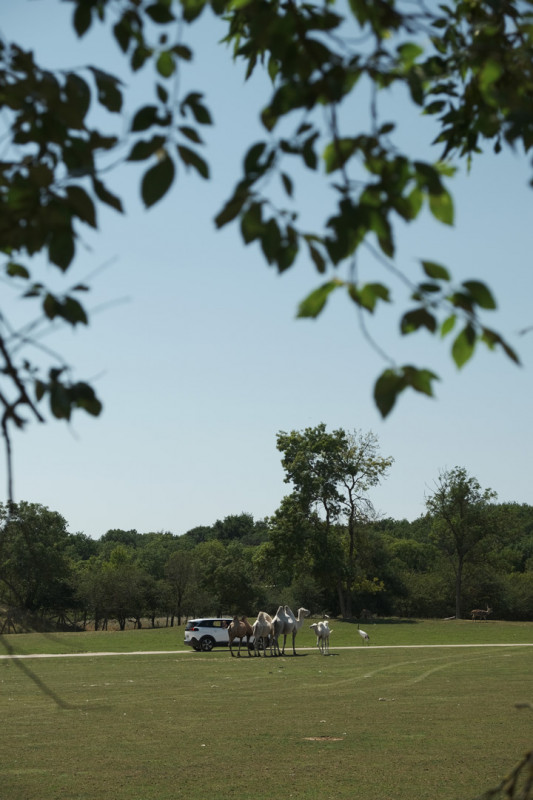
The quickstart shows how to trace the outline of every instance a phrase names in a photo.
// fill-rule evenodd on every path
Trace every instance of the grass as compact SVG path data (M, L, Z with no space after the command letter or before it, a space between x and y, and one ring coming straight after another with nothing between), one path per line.
M464 644L533 642L533 624L509 623L442 623L438 621L399 624L394 622L366 625L373 647L360 645L355 625L333 622L332 654L327 658L303 647L314 644L313 633L304 627L298 636L299 657L232 659L226 649L217 652L50 659L0 660L0 697L1 731L0 794L10 800L204 800L209 797L267 800L280 797L320 800L361 797L365 800L467 800L496 784L533 743L533 712L514 705L533 700L532 649L528 647L479 648L381 649L376 644L437 644ZM83 652L81 643L71 644L71 637L89 637L94 652L124 651L127 640L133 650L182 649L181 629L116 633L14 636L13 649L29 652L62 651ZM358 645L356 649L336 650L335 645Z
M378 619L361 625L370 635L371 644L375 646L391 645L450 644L533 643L533 624L528 622L486 622L427 620ZM35 654L48 653L59 654L99 652L116 652L120 653L155 650L172 651L183 649L183 625L178 627L134 630L73 633L13 634L0 637L0 654ZM361 640L357 633L357 623L334 620L329 623L333 631L330 642L332 647L361 646ZM297 647L312 647L317 640L306 621L297 637Z

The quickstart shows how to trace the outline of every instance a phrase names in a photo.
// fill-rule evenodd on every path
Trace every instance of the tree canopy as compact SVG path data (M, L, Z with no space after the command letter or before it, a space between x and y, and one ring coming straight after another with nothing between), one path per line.
M280 432L277 437L277 447L283 455L282 462L286 475L285 481L293 485L292 495L285 498L276 516L274 540L281 552L289 548L293 555L300 549L309 553L306 541L311 542L313 555L311 563L316 575L320 574L324 586L336 586L343 616L352 617L352 596L356 585L372 586L372 576L366 574L364 559L365 549L362 532L376 514L367 493L385 477L394 460L380 455L377 437L371 432L359 432L349 433L342 429L328 432L324 423L300 431Z
M441 472L433 493L426 499L426 505L433 518L432 537L439 548L451 561L456 577L455 606L455 615L459 620L462 615L462 585L464 569L467 563L481 557L480 546L490 535L494 536L499 529L498 521L489 505L496 497L496 493L490 489L483 490L475 477L469 476L464 466Z
M0 244L5 279L25 297L40 304L24 325L15 324L5 309L0 309L0 334L2 430L11 474L10 431L30 419L45 420L42 402L46 397L53 417L68 420L76 408L97 416L102 405L89 381L77 379L60 355L39 347L36 335L46 321L62 320L73 327L87 324L89 316L83 300L89 287L81 282L59 292L48 287L39 254L66 276L76 257L84 226L96 229L101 208L123 212L123 199L113 187L109 163L127 162L140 170L141 196L147 209L164 198L183 166L207 181L211 175L202 132L213 123L208 97L217 84L182 93L180 76L194 56L186 32L211 12L223 21L230 56L242 63L247 77L262 69L270 79L270 90L257 101L265 137L249 143L243 155L243 168L215 220L218 228L237 223L245 245L258 244L266 262L282 273L303 260L321 275L319 286L300 303L300 317L319 317L332 292L344 292L353 304L366 337L365 319L392 300L392 285L397 281L409 288L408 308L398 308L400 334L407 335L422 330L451 340L451 356L459 368L468 362L480 342L518 362L518 357L502 336L485 322L486 315L497 303L482 277L455 284L451 269L436 258L421 260L419 280L411 281L395 262L395 227L418 220L425 209L442 225L453 224L452 178L457 162L474 159L486 143L497 152L509 146L528 153L533 142L533 97L531 3L518 0L459 0L436 6L393 0L350 0L348 4L260 0L71 0L73 33L82 38L94 25L107 28L132 76L151 70L155 87L124 121L125 135L117 134L127 88L120 78L103 69L97 52L91 65L55 72L38 63L24 42L11 42L8 30L0 40L0 104L4 112L4 153L0 168ZM422 154L406 152L396 138L396 124L381 109L385 90L404 91L416 111L434 120L435 159L428 161ZM437 376L430 365L396 364L387 356L387 365L375 383L374 399L382 415L387 416L406 387L430 396ZM316 175L330 204L324 218L309 226L299 217L294 188L305 172ZM361 252L372 258L376 268L368 279L359 266Z

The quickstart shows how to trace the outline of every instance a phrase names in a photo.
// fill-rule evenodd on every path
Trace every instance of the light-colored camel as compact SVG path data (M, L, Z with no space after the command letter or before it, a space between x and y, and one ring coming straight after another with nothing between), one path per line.
M254 655L260 657L260 649L261 644L265 658L266 656L267 643L270 648L270 655L273 656L273 647L274 631L272 618L265 612L259 611L256 620L252 626L254 639Z
M249 658L251 655L249 645L250 636L254 635L252 627L245 616L244 616L239 620L238 616L234 616L233 619L228 628L229 644L229 648L232 656L234 656L232 645L234 640L238 638L239 640L239 646L238 655L240 658L240 651L243 638L246 638L246 644Z
M303 623L304 618L310 615L310 611L302 607L298 609L298 614L296 617L288 605L280 606L273 620L274 628L275 646L279 655L279 636L283 633L284 639L281 655L285 654L286 637L290 634L292 635L293 655L296 655L295 644L295 638Z
M272 634L274 653L276 656L281 655L279 644L279 636L282 634L285 623L285 615L284 606L279 606L277 610L276 614L272 620L273 630Z
M329 627L328 621L324 620L310 625L310 628L314 630L317 637L317 646L322 654L329 654L329 638L332 631Z

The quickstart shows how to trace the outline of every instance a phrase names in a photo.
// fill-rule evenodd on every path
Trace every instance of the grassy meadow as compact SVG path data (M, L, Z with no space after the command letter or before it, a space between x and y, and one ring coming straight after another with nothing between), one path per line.
M393 800L471 799L497 783L533 745L533 711L518 706L533 701L533 647L533 623L380 621L364 625L371 638L371 646L362 645L354 624L333 621L330 656L319 655L307 623L297 636L298 657L232 659L226 649L205 653L183 651L183 628L77 634L30 634L0 637L0 653L68 653L64 658L0 659L0 703L1 725L0 796L10 800L204 800L211 797L268 800L279 798ZM116 652L124 655L75 657L75 653ZM490 645L447 648L445 644Z

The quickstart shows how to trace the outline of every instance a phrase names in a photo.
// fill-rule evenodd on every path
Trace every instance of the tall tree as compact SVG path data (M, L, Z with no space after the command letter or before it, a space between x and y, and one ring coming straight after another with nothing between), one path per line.
M457 160L475 158L485 140L498 150L519 145L527 152L533 143L532 15L530 5L519 0L485 0L428 5L400 0L350 0L349 4L213 0L72 0L74 33L80 37L99 24L111 35L132 73L153 69L155 95L143 94L131 116L125 109L126 84L101 67L99 50L88 67L53 71L38 63L27 44L0 38L0 103L3 109L3 159L0 168L0 251L4 256L5 277L24 297L38 299L42 315L35 324L58 319L72 326L88 324L88 314L81 299L89 287L79 283L62 291L51 288L30 259L40 253L62 273L67 273L75 259L80 229L97 227L98 211L107 206L123 213L123 203L103 166L124 160L142 168L141 195L148 209L168 193L183 165L206 180L211 173L203 152L203 128L213 122L203 91L183 91L182 73L194 56L184 34L187 25L199 24L207 7L221 20L222 36L248 79L255 70L267 70L272 88L257 100L265 137L245 145L243 172L215 220L218 228L238 222L245 245L258 243L266 261L283 273L301 256L321 274L323 283L300 304L300 317L318 317L332 293L344 292L363 319L391 300L390 274L410 285L409 307L399 309L401 334L419 331L452 336L451 354L458 367L468 362L478 342L501 349L516 362L517 356L501 336L485 324L485 312L495 308L495 300L482 279L455 284L449 269L433 260L422 260L419 280L409 281L395 265L394 225L414 222L426 207L438 222L451 225L455 216L449 185ZM40 400L47 397L53 417L68 420L76 408L98 416L102 406L89 382L76 380L60 355L46 363L32 355L36 325L16 327L2 307L0 333L2 431L8 459L8 497L12 496L11 431L30 419L45 420ZM435 120L428 140L441 146L438 157L428 163L420 153L410 154L395 140L397 123L381 113L380 92L397 88L412 101L414 111ZM375 402L385 416L406 387L431 396L436 375L428 366L398 365L392 360L375 383ZM295 187L304 170L318 177L321 195L332 200L323 218L310 228L299 220ZM362 278L355 261L362 252L381 272L370 280ZM125 137L117 137L113 116L128 113ZM360 85L369 86L368 101L359 99ZM112 117L89 114L96 104ZM358 102L358 114L351 113L352 103ZM283 202L273 184L282 188Z
M165 569L166 582L168 587L168 597L171 604L170 609L173 624L174 616L177 616L177 624L181 626L181 620L187 600L187 593L190 593L197 579L196 565L194 556L189 550L179 550L172 553L166 562Z
M31 613L50 608L61 593L67 590L69 571L66 549L68 544L67 522L59 513L39 504L23 501L9 506L0 504L0 590L4 601Z
M455 614L457 619L462 618L462 600L464 569L467 564L475 561L480 554L482 544L487 537L495 535L498 530L498 519L491 505L497 493L490 489L482 489L476 478L469 475L464 467L456 467L440 474L434 492L426 498L426 506L433 519L431 536L433 540L453 565L455 576Z
M341 613L348 617L352 616L352 595L357 575L356 554L363 546L359 534L365 530L364 524L374 515L374 509L367 493L385 477L393 461L391 457L380 456L377 437L371 432L364 433L360 432L348 433L340 428L328 434L324 422L317 426L300 431L280 432L277 436L277 447L283 455L282 464L286 474L285 481L293 484L293 492L301 508L305 509L308 516L316 513L323 520L326 542L335 526L342 524L346 526L347 546L344 575L338 575L337 584Z

